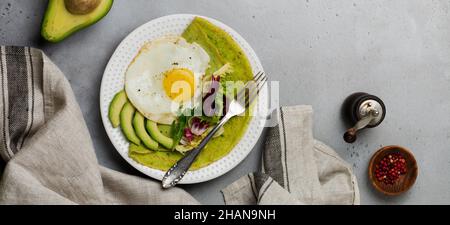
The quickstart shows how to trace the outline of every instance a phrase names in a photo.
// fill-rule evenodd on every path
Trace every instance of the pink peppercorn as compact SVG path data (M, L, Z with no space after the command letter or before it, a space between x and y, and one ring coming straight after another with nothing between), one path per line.
M401 154L397 153L392 153L387 155L376 165L375 170L375 176L378 181L388 185L393 185L400 177L402 175L406 174L407 170L406 161L404 157Z

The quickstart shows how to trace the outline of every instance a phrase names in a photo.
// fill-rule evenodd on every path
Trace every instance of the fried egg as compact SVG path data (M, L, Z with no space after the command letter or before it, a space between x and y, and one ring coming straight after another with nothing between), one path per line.
M210 58L206 51L199 45L195 43L188 43L184 38L176 36L159 38L144 45L128 68L125 75L125 90L129 100L136 108L140 112L147 118L161 124L171 124L179 112L186 108L192 108L201 103L202 91L202 79L209 65Z

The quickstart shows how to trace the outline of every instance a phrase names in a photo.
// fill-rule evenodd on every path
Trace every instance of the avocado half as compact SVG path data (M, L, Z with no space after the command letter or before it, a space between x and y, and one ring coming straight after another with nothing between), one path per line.
M67 8L64 0L49 0L48 6L46 11L42 25L41 34L45 39L51 42L57 42L61 41L70 35L81 29L82 29L95 23L104 17L108 13L111 8L113 4L113 0L101 0L97 7L90 12L85 14L75 14L70 12Z

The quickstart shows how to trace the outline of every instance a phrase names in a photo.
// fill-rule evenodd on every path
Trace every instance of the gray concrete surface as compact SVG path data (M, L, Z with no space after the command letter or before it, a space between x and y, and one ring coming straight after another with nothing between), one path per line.
M363 204L450 204L450 28L449 1L397 0L330 0L326 1L310 0L226 0L218 1L196 0L172 0L168 1L148 0L117 0L108 16L97 24L76 34L59 44L48 44L39 38L40 24L46 5L45 0L0 0L0 45L27 45L42 48L61 69L69 79L81 107L95 145L99 162L110 168L132 174L141 175L133 169L116 153L106 135L99 114L99 88L103 71L112 53L121 40L136 27L159 16L178 13L195 13L215 18L231 26L247 39L259 56L271 80L280 81L281 105L311 104L315 111L314 136L330 145L348 162L352 165L358 178ZM374 191L367 180L367 164L372 154L380 147L392 144L402 145L413 151L419 163L419 176L415 186L407 193L399 197L384 197ZM354 145L343 143L342 134L346 127L339 114L341 104L347 95L356 91L364 91L377 95L386 102L388 113L384 123L376 129L364 131ZM240 177L258 169L263 137L248 158L231 172L213 181L183 187L203 203L214 204L223 204L219 190Z

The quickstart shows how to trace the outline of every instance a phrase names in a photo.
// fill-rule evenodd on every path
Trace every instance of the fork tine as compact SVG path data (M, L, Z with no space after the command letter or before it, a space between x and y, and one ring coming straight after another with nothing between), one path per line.
M242 90L238 93L237 98L239 100L244 100L243 104L244 104L246 108L250 106L256 98L258 95L260 91L267 81L267 77L265 76L263 72L259 72L255 77L255 80L253 81L248 82Z
M265 77L263 71L262 73L261 71L257 73L253 80L257 82L259 79Z
M243 95L245 95L247 90L249 90L253 89L252 81L257 84L255 85L256 87L258 83L266 79L266 75L265 77L264 72L260 71L255 76L253 80L246 83L243 89L238 92L236 97L239 99L243 97Z
M259 93L266 83L267 81L267 77L264 77L261 81L257 83L255 90L253 90L253 94L251 93L249 93L248 103L246 100L246 107L249 107L254 101L258 96Z

